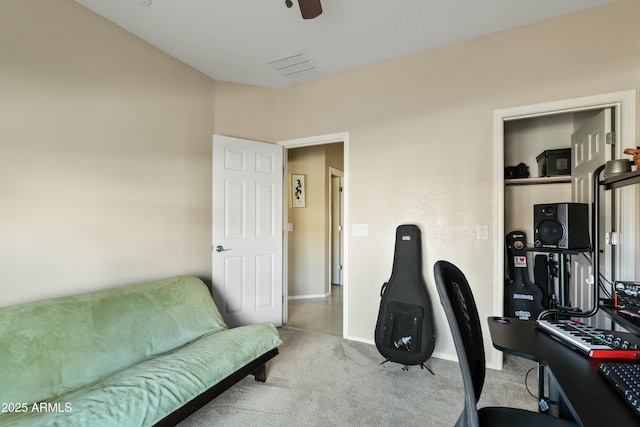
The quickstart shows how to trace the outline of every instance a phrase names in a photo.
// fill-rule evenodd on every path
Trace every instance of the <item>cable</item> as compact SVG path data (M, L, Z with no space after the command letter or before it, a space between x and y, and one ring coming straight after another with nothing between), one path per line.
M605 277L601 272L599 275L599 278L604 281L609 285L612 286L613 284L610 280Z
M600 272L598 283L600 291L603 293L606 298L611 299L613 299L612 294L609 290L614 288L614 286L612 282L608 279L601 273ZM609 286L609 289L605 288L605 284Z
M526 390L532 397L538 401L538 405L543 413L549 411L549 404L557 405L559 403L550 399L537 396L530 391L528 384L528 377L531 372L535 369L543 369L543 365L539 364L535 367L531 368L526 372L524 381Z
M538 364L538 365L528 370L525 375L524 384L527 391L531 396L537 400L541 399L540 398L540 397L533 394L530 390L528 384L528 377L531 372L535 369L539 369L542 368L542 365Z

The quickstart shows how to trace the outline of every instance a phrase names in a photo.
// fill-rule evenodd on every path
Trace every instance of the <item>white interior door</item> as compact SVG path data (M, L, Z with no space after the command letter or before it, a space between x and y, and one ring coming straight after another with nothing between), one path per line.
M612 131L613 122L613 111L610 107L603 110L577 130L572 136L572 202L589 203L590 219L593 196L593 171L611 158L611 148L606 143L607 134ZM593 308L597 302L593 300L593 286L597 286L598 280L592 277L593 269L590 261L583 255L575 255L571 257L570 274L570 298L572 305L587 311ZM605 251L600 258L600 273L605 272L605 266L610 265L611 253L609 246L601 245ZM611 216L610 212L605 215L604 206L612 206L609 197L606 193L601 199L601 219L610 222ZM591 236L591 240L598 237L600 242L604 242L604 232L611 227L603 222L600 225L601 236Z
M214 298L226 322L230 326L262 322L270 322L277 326L282 326L282 303L283 281L282 270L283 232L282 228L283 202L283 148L279 145L215 135L213 139L212 273Z

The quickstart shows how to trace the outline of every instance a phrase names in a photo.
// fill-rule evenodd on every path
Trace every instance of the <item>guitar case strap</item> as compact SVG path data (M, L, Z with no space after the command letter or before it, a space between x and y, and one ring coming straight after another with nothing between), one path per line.
M397 226L393 267L390 279L381 287L381 301L375 331L375 339L376 347L386 360L406 365L421 365L426 368L423 363L432 355L435 343L432 307L422 270L421 231L416 225L403 225Z

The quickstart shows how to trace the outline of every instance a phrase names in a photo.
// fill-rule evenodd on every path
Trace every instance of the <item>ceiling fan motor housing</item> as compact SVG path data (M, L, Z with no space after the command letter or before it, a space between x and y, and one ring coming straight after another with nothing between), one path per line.
M311 19L315 18L321 14L322 14L322 8L320 0L298 0L298 1L302 16L305 19Z

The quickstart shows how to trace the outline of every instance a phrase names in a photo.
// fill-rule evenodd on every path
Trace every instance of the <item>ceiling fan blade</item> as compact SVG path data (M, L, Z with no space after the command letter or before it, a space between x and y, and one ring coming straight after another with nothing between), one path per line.
M302 16L305 19L312 19L318 16L322 13L322 8L320 0L298 0L298 1Z

